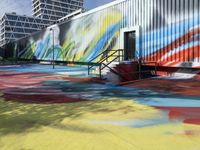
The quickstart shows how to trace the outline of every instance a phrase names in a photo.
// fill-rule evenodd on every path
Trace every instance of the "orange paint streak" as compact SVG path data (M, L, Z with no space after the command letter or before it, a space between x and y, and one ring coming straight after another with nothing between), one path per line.
M174 49L184 45L195 40L199 40L197 39L195 39L194 36L196 34L200 34L200 27L194 29L193 30L188 32L183 36L177 39L170 44L169 44L165 47L161 49L160 49L153 53L148 56L144 57L146 58L144 59L149 61L154 60L158 62L160 66L174 66L178 65L182 62L188 61L192 61L196 58L199 58L200 56L200 45L191 47L181 51L176 52L173 54L168 54L170 55L166 57L165 60L162 60L162 57L167 54ZM154 59L155 57L156 59L156 60ZM168 62L172 61L171 62L171 63ZM161 54L163 55L160 55Z

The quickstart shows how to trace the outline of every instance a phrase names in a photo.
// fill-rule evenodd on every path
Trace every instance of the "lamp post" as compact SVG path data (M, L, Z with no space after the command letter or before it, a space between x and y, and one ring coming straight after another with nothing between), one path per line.
M54 32L53 28L50 28L50 31L52 31L52 37L53 49L53 57L52 61L53 65L53 69L55 69L55 65L54 54Z

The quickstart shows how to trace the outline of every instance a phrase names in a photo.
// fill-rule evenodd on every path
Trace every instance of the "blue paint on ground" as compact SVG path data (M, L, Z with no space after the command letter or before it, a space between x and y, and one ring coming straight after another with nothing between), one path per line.
M140 88L126 87L102 84L88 83L78 83L64 80L60 80L54 79L56 80L49 80L42 83L47 86L52 86L62 90L72 97L80 98L85 99L91 100L114 99L112 100L123 99L132 99L137 101L138 103L150 106L160 106L189 107L200 107L200 96L187 96L175 94L168 92L159 92L147 89ZM55 75L61 73L63 73L69 76L80 77L87 77L87 66L66 67L68 66L57 66L53 70L51 65L19 65L17 66L8 66L0 67L0 71L7 71L26 72L30 72L47 73L50 75Z

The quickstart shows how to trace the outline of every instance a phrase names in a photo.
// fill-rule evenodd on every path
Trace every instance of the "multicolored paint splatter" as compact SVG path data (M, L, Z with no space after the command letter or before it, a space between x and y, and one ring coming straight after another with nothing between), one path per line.
M136 58L141 58L147 61L156 61L161 66L186 67L199 68L200 64L200 40L199 36L200 14L200 4L199 0L172 0L174 1L164 0L160 1L156 0L121 0L123 1L114 2L113 5L97 10L98 11L93 10L77 16L65 23L59 25L55 25L41 31L41 32L21 40L16 43L15 51L19 57L29 59L35 58L39 59L48 60L52 60L53 46L52 44L54 39L55 60L87 62L96 56L101 52L105 50L124 48L122 36L123 35L122 31L125 29L129 29L137 27L136 48L135 54ZM54 35L50 30L52 27L54 31Z
M16 66L6 66L0 67L0 145L2 150L27 149L59 149L82 150L83 148L87 150L100 150L109 148L111 150L122 150L134 149L153 150L157 149L162 150L171 150L184 149L191 150L200 148L200 82L197 78L181 80L173 79L165 79L159 78L149 79L131 84L126 86L118 86L106 84L99 84L87 76L87 68L81 67L65 67L57 66L53 71L52 66L44 65L20 65Z
M114 48L115 40L114 40L119 33L120 26L120 22L123 17L118 9L111 9L107 14L100 12L77 19L67 23L50 27L42 31L42 33L35 35L27 40L22 42L28 42L27 47L19 50L19 57L31 59L35 56L37 59L46 60L51 60L52 58L53 45L52 45L54 37L54 42L55 60L72 61L87 62L104 50ZM54 32L50 31L51 28L53 28ZM19 48L21 44L19 41ZM97 20L98 17L98 22Z
M136 150L140 149L145 150L172 150L183 149L189 150L200 149L200 100L199 77L181 80L168 78L168 79L159 78L151 79L125 86L117 86L106 84L100 84L91 80L87 75L87 68L81 67L57 67L53 71L50 66L33 65L23 66L8 66L0 67L0 145L1 149L39 149L100 150L104 149L115 150ZM87 12L73 18L67 22L59 25L55 25L41 31L41 32L21 40L16 43L15 55L21 58L31 59L34 58L45 60L52 60L53 52L53 48L55 51L55 60L87 62L105 50L123 48L122 30L138 27L136 42L136 58L142 58L147 61L154 61L158 62L160 66L165 66L198 68L200 65L200 42L199 37L200 11L200 4L199 0L121 0L112 5L96 11Z

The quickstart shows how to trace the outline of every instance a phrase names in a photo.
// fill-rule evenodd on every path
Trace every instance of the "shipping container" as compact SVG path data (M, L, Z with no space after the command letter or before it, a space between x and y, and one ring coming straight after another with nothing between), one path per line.
M18 57L28 59L36 58L42 60L52 60L53 49L55 53L55 59L63 61L85 62L89 61L100 53L106 50L117 49L124 49L124 60L129 61L138 60L140 59L146 62L157 62L160 66L181 67L189 67L196 68L200 67L200 0L119 0L94 9L74 17L61 24L53 25L39 32L16 42L15 50L18 55Z

